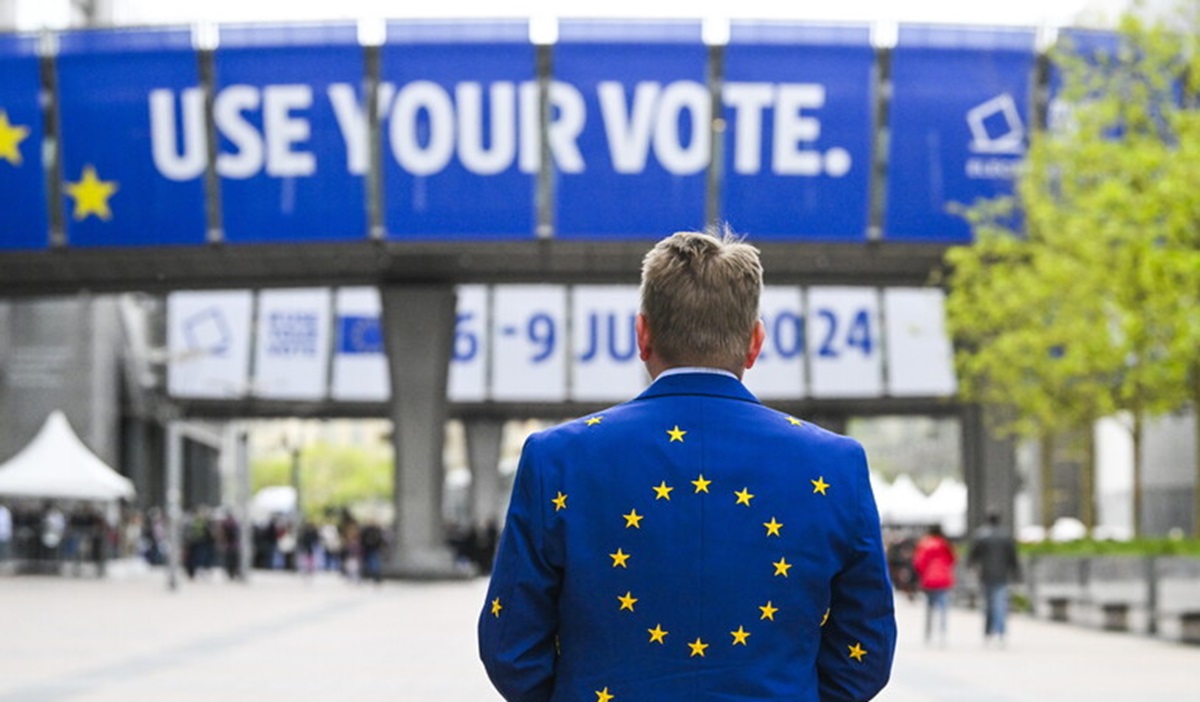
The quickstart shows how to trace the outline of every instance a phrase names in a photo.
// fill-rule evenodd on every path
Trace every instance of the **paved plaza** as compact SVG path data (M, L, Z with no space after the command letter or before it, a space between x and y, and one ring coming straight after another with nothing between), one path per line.
M213 578L181 583L177 591L168 591L164 573L117 566L107 579L0 576L0 702L114 702L218 700L396 700L404 702L497 702L476 656L474 626L487 582L351 584L331 574L307 580L292 574L257 574L246 586ZM926 646L922 640L923 604L898 600L901 637L893 681L877 699L886 702L1175 702L1200 698L1200 649L1126 634L1109 634L1014 616L1007 648L985 648L978 611L952 611L947 646Z

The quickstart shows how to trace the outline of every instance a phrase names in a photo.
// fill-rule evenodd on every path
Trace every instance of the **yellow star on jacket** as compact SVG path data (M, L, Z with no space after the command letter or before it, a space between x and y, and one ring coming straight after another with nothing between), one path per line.
M604 416L600 415L598 416L594 416L587 419L586 422L587 426L593 426L598 424L602 422Z
M84 220L89 216L94 215L104 221L110 220L112 216L108 200L118 191L118 184L114 181L105 181L100 179L94 167L89 164L84 167L81 179L75 183L68 182L65 187L66 192L75 202L73 217L76 221Z
M0 109L0 160L7 161L14 166L21 166L23 161L20 146L30 133L30 128L11 124L6 111Z
M862 648L860 643L855 643L854 645L848 646L849 652L849 657L857 661L862 661L867 652L866 650Z
M551 500L555 507L555 512L566 508L566 501L568 496L559 491L556 497Z
M783 525L782 523L776 521L775 517L772 517L770 521L762 524L766 527L767 533L766 531L767 536L781 536L780 531Z
M826 495L826 490L831 486L824 481L824 477L821 475L818 479L810 481L814 487L813 492Z
M768 699L865 700L874 697L888 677L895 641L892 595L865 455L858 443L809 423L794 427L783 414L761 405L735 377L685 372L660 376L639 398L532 435L524 445L492 575L479 619L480 655L503 699L536 702L597 699L606 688L615 700L693 700L700 696L737 702ZM805 500L819 474L829 490ZM486 605L498 596L505 607L497 619ZM857 660L847 654L853 643L870 653ZM552 502L559 493L570 496L561 510ZM838 614L818 627L829 606ZM586 417L602 416L602 424L588 426Z
M491 612L495 617L499 617L501 612L503 608L500 601L498 597L491 601Z
M609 693L609 689L606 685L602 690L594 691L597 696L597 702L608 702L614 699L614 695Z

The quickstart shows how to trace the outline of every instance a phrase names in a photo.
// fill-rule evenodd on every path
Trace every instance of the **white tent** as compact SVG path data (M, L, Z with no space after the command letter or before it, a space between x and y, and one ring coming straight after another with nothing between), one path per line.
M0 466L0 496L70 500L107 501L131 497L136 493L133 483L107 465L88 449L77 436L63 413L57 410L48 417L36 436L24 449Z

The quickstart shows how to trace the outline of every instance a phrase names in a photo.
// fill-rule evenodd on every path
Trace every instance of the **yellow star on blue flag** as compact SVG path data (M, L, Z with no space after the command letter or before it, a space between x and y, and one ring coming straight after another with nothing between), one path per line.
M19 145L30 135L30 128L10 123L6 110L0 110L0 160L7 161L14 166L21 166L23 161Z
M113 217L108 200L118 191L118 183L114 181L105 181L100 179L94 166L89 164L84 166L81 178L78 182L68 182L65 186L65 192L74 200L73 219L81 221L93 215L106 222Z

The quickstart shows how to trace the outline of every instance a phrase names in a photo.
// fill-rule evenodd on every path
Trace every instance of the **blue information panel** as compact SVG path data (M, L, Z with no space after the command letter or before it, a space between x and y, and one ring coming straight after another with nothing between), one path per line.
M872 69L875 61L868 27L734 23L726 53L722 102L726 120L721 215L735 230L751 234L756 239L864 240L867 234L872 157L873 125Z
M42 117L38 102L40 82L35 38L21 36L0 36L0 202L4 203L0 208L0 250L46 248L48 231L42 150Z
M525 20L482 24L437 22L390 24L382 55L380 99L382 118L384 208L388 238L531 238L535 227L535 185L540 156L538 92L535 77L535 53Z
M980 199L1012 194L1015 175L1027 147L1034 62L1035 33L1027 30L991 30L902 26L892 61L893 96L890 113L889 175L884 237L890 241L969 242L971 234L965 218L948 210L954 203L969 205Z
M69 246L133 246L149 244L203 244L206 230L203 175L206 158L203 96L199 89L198 68L189 30L120 30L66 33L60 37L60 53L57 59L61 131L64 222Z
M365 59L354 24L278 27L222 27L215 62L214 122L220 139L216 167L220 179L222 220L228 242L323 241L363 239L367 236L365 182L368 154L368 126L363 91Z
M563 22L553 56L552 121L548 132L557 175L556 229L560 238L657 238L678 230L704 227L706 176L711 157L711 97L707 82L707 47L702 43L699 23L645 23Z

